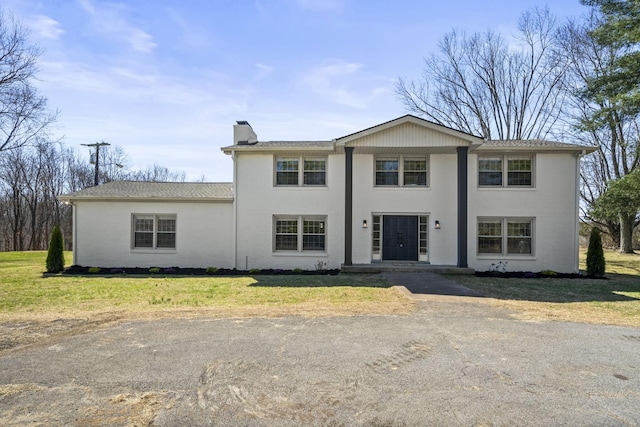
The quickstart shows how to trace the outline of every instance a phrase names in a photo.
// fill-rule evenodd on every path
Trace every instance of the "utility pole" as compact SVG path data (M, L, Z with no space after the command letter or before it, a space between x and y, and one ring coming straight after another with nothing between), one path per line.
M89 147L95 147L95 169L94 182L94 186L97 186L99 183L99 153L100 147L106 146L110 146L110 144L105 142L99 142L101 143L85 144L81 144L81 145Z

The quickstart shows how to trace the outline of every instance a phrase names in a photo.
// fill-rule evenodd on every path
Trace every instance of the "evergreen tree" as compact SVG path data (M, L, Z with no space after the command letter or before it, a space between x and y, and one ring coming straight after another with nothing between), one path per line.
M600 278L604 276L605 270L605 260L603 251L600 231L596 226L591 230L586 262L587 268L587 274L589 277Z
M49 246L48 253L46 261L46 271L53 273L62 271L64 268L63 237L59 226L55 226L53 230Z

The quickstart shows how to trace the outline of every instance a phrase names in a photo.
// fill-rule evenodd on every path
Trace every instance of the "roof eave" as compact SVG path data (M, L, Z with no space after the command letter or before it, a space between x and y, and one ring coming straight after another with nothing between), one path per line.
M234 197L200 197L182 198L157 196L153 197L127 196L81 196L63 195L58 197L58 199L63 202L92 201L107 201L130 202L208 202L234 202Z
M239 146L222 147L221 150L225 154L230 154L233 152L264 152L268 153L273 152L290 152L294 151L298 152L302 151L330 153L335 152L335 145L332 144L330 147L322 147L316 146L312 147L304 146L295 146L295 145L284 147L283 146L277 147L271 147Z
M585 154L589 154L598 150L600 146L581 146L577 145L573 146L570 145L562 146L493 146L481 145L475 150L486 152L492 151L494 152L517 151L542 152L585 152Z

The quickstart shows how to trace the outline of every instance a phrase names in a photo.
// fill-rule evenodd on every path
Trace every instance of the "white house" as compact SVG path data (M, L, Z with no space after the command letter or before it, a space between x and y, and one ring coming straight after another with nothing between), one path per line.
M75 265L110 267L161 266L191 267L313 269L319 264L329 268L381 262L422 263L488 270L491 265L505 260L512 271L578 272L578 212L579 158L596 148L548 141L489 141L408 115L331 141L260 141L248 122L240 121L234 126L234 144L221 148L234 161L233 183L168 183L112 182L66 195L60 198L74 206L73 248Z

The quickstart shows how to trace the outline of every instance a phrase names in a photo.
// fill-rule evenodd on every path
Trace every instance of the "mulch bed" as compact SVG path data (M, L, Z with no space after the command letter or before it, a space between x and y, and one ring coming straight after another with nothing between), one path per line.
M149 268L134 267L130 268L108 267L102 268L97 272L90 271L91 267L73 265L62 272L63 275L96 275L105 276L128 275L143 275L147 276L151 275L166 276L172 275L179 276L235 276L258 275L336 275L340 273L340 269L301 270L263 269L257 270L241 270L220 268L215 271L207 272L206 268L183 268L177 267L159 268L158 272L152 273Z

